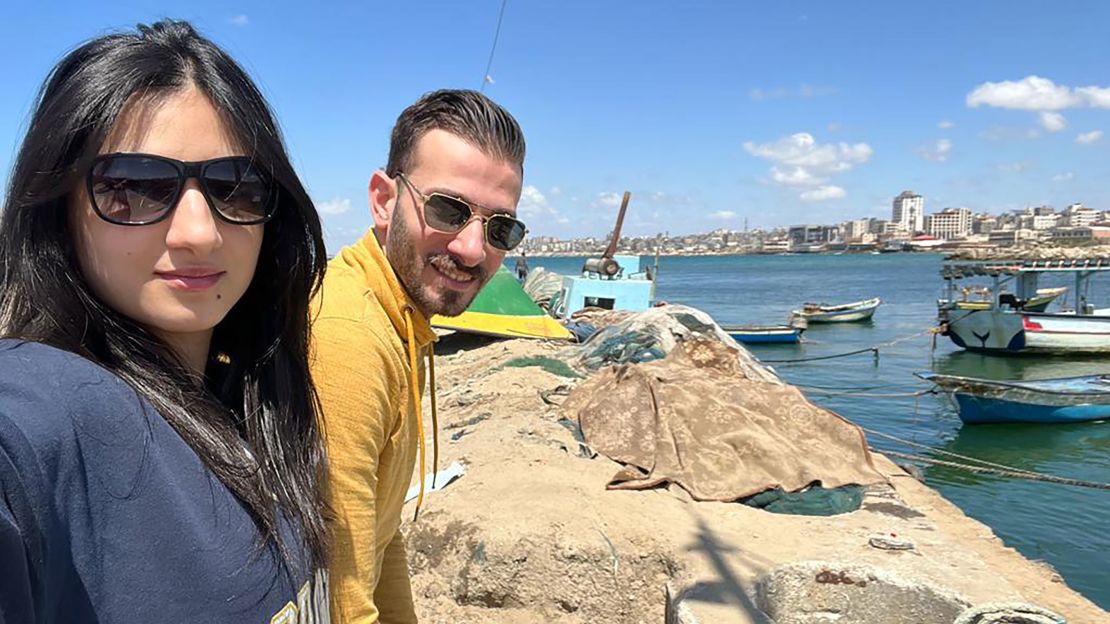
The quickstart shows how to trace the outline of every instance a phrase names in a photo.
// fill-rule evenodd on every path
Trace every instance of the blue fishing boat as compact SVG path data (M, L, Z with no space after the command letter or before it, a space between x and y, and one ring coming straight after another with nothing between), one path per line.
M1110 419L1110 374L1021 381L1004 381L926 373L920 373L919 377L931 382L954 397L961 420L968 424L993 423L1069 423Z
M568 320L574 312L586 308L596 308L642 312L654 305L656 277L658 273L658 255L654 267L648 265L643 257L616 254L623 222L630 199L630 193L625 191L615 226L606 249L600 257L586 258L580 276L563 276L561 290L553 296L549 304L551 314L557 319Z
M768 343L795 344L801 341L802 334L805 328L791 325L775 325L765 326L748 325L744 326L725 326L721 328L739 343Z

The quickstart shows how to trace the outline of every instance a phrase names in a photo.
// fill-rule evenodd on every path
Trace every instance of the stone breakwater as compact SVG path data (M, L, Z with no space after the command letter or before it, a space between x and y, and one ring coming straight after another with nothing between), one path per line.
M872 457L891 485L869 488L858 511L826 517L775 514L739 504L695 502L679 487L634 491L605 490L619 464L589 451L563 421L562 400L581 379L571 371L544 363L560 358L565 346L525 340L491 341L454 334L436 346L440 412L441 468L457 461L467 469L461 478L427 497L417 522L406 508L404 525L417 612L422 622L540 624L693 622L726 624L763 622L950 623L972 606L993 603L1030 603L1064 616L1071 623L1107 622L1110 615L1070 589L1048 565L1028 560L1002 543L992 532L880 454Z
M1079 260L1090 258L1110 257L1110 245L1069 247L1044 245L1022 247L969 249L950 254L946 259L957 260Z

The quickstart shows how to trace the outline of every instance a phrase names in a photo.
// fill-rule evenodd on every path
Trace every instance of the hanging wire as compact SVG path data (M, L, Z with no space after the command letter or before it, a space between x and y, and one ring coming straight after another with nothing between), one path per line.
M502 0L497 23L495 34L491 48L485 71L481 80L479 91L483 92L487 83L492 82L490 73L498 41L505 10L508 0Z

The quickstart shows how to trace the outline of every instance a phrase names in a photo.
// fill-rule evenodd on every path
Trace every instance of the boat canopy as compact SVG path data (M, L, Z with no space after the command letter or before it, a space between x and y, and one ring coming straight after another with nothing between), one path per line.
M1098 272L1110 271L1110 258L1093 258L1062 260L999 260L968 262L970 261L946 262L941 270L942 279L948 280L987 276L994 277L1002 275L1017 275L1025 273L1036 273L1053 272L1068 273L1080 271L1085 272L1093 271Z

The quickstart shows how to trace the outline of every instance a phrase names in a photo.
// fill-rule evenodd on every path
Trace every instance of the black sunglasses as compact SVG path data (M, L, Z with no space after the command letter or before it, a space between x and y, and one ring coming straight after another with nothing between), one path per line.
M243 156L228 157L196 162L185 162L160 156L137 153L114 153L95 157L87 177L87 187L93 210L104 220L117 225L144 225L156 223L166 218L177 204L188 178L197 179L210 208L225 222L244 225L264 223L272 217L276 206L276 187L269 176L259 170L251 158Z
M523 222L507 214L494 214L488 217L477 214L470 204L460 199L439 193L425 194L412 183L402 171L396 175L405 182L415 194L419 195L423 203L424 218L427 225L436 230L447 233L454 233L460 231L474 218L480 218L483 222L485 240L494 248L503 251L510 251L520 244L527 233L527 228Z

